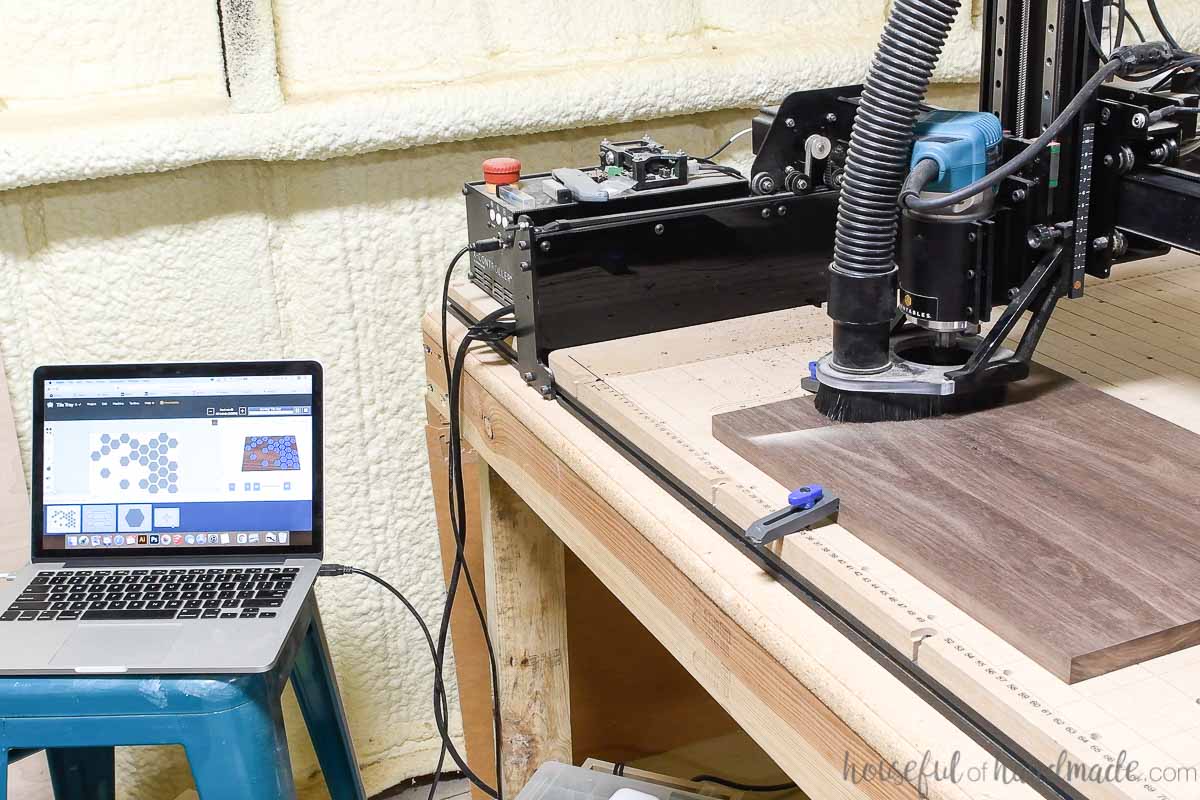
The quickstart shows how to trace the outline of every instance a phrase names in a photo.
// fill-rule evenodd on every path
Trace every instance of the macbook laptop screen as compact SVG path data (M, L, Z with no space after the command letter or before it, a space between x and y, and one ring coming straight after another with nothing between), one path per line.
M33 510L41 519L41 553L64 555L142 555L152 548L160 555L185 552L311 550L314 542L314 493L319 494L319 386L314 398L315 374L177 374L187 368L159 376L76 378L46 377L39 382L41 451L35 454L35 470L40 470L40 501Z

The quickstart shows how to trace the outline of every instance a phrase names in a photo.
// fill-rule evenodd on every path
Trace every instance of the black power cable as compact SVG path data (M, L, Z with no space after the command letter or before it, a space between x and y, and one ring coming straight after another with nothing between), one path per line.
M1156 0L1147 0L1148 9L1156 26L1166 42L1176 51L1181 50L1179 43L1167 28L1159 11Z
M1103 48L1096 29L1095 24L1091 10L1091 0L1081 0L1082 14L1084 18L1087 37L1090 45L1097 54L1102 63L1107 63L1110 57Z
M1118 0L1115 2L1110 2L1104 8L1116 8L1117 12L1117 28L1116 35L1109 37L1109 49L1114 50L1121 46L1121 41L1124 36L1124 0ZM1112 31L1112 14L1109 14L1109 30Z
M1141 27L1134 16L1128 10L1125 5L1125 0L1121 0L1120 6L1122 16L1132 27L1142 43L1146 42L1146 37ZM1119 36L1115 47L1120 47L1122 43Z
M1126 22L1132 27L1141 43L1146 43L1146 37L1141 27L1127 7L1126 0L1105 0L1104 9L1117 8L1117 21L1114 34L1112 38L1112 51L1119 49L1123 44ZM1097 52L1102 62L1107 62L1111 57L1111 53L1103 50L1097 31L1095 30L1093 17L1089 11L1089 5L1093 0L1083 0L1083 13L1085 20L1085 27L1090 46ZM1109 24L1109 30L1112 31L1111 18Z
M691 778L692 783L712 783L739 791L757 793L768 793L788 791L798 789L797 783L793 782L774 784L751 784L739 782L713 775L701 774Z
M1200 57L1194 56L1190 56L1166 69L1162 70L1153 77L1155 77L1159 74L1164 74L1164 77L1151 87L1151 91L1156 92L1161 90L1170 84L1176 74L1185 69L1192 69L1193 73L1200 65Z
M426 623L415 607L406 597L387 581L368 571L354 567L337 564L323 564L319 570L320 577L331 577L354 574L365 577L382 586L394 595L405 607L420 629L426 641L435 671L434 680L436 686L442 683L442 673L433 639ZM439 728L439 735L441 739L441 746L438 763L428 792L427 800L433 800L443 772L444 761L448 750L454 746L447 733Z
M1189 107L1173 105L1164 107L1150 113L1148 124L1152 125L1176 114L1200 114L1200 108L1196 107Z
M1122 69L1120 60L1110 60L1089 80L1063 111L1046 129L1039 138L1017 156L984 177L956 191L933 198L919 197L923 187L914 184L911 179L918 171L910 172L910 180L906 181L900 196L901 205L912 210L927 211L953 206L1001 183L1006 179L1034 161L1037 157L1080 112L1102 83Z
M494 800L503 800L502 753L502 728L499 707L498 675L494 648L476 588L465 558L466 508L462 474L459 406L466 356L472 342L498 342L512 335L515 323L501 321L514 310L511 306L499 309L468 328L456 352L453 366L449 359L447 323L449 284L455 267L465 253L500 249L503 243L496 239L479 241L461 249L448 265L443 286L441 332L450 408L450 517L456 552L436 642L423 619L408 599L388 582L366 570L337 564L326 564L319 569L322 576L357 574L375 581L397 597L416 621L426 640L434 666L434 718L441 742L438 762L429 791L429 800L433 800L443 772L445 758L448 754L462 773L470 782ZM491 786L472 770L454 745L449 730L449 710L444 678L450 618L461 576L467 584L477 617L481 625L488 656L492 682L495 749L496 787Z
M502 725L499 703L498 672L495 651L477 590L465 556L466 532L466 504L462 467L460 408L461 386L467 353L472 342L499 342L513 335L514 324L499 321L513 312L512 306L499 309L469 328L460 343L453 364L450 363L447 331L449 307L449 287L456 264L466 252L480 252L496 250L503 246L499 238L478 241L459 251L447 267L443 285L441 330L443 350L443 365L446 371L449 412L449 514L455 546L455 556L437 641L436 654L440 671L444 665L451 613L461 577L465 580L482 633L488 657L493 697L493 731L495 748L496 788L492 788L481 782L475 785L495 800L503 800ZM435 692L434 715L443 714L438 726L446 725L444 690L440 702Z
M714 152L706 157L697 159L702 162L710 162L718 156L740 138L752 132L753 128L746 128L736 133L732 136Z
M392 585L372 572L340 564L322 564L318 576L325 578L347 575L359 575L377 583L397 598L407 610L420 629L433 662L433 681L434 687L442 686L442 664L438 663L437 650L433 644L433 637L428 626L412 602ZM442 743L442 750L438 755L438 765L434 773L427 800L432 800L442 776L446 753L450 752L456 763L460 763L462 759L457 753L449 731L439 726L438 735ZM478 786L481 781L471 770L463 769L463 775ZM443 703L446 693L442 691Z
M441 339L442 355L445 377L449 382L450 370L448 343L448 304L449 288L455 268L463 256L475 249L475 245L467 245L458 251L450 261L445 272L441 300Z
M1126 15L1125 0L1117 0L1115 6L1117 9L1117 25L1115 35L1112 40L1110 49L1114 50L1120 46L1124 35L1124 28L1126 20ZM1110 2L1108 6L1110 8L1114 7L1114 4ZM1111 15L1109 25L1111 31Z
M1200 61L1180 51L1167 51L1161 43L1122 47L1092 76L1039 137L1017 156L973 183L948 194L922 199L923 184L916 183L926 172L912 169L899 197L900 206L917 211L929 211L953 206L982 192L995 187L1033 162L1078 115L1105 82L1117 75L1135 79L1143 79L1174 71Z
M745 176L740 171L735 168L713 163L706 159L698 159L700 172L709 172L716 173L744 180Z
M740 138L752 132L753 128L746 128L736 133L727 140L713 153L705 157L694 157L699 164L701 172L714 172L744 180L745 176L736 168L715 163L714 159Z

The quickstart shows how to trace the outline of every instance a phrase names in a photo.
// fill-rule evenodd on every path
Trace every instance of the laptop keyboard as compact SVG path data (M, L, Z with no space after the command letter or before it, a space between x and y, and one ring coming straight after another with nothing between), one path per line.
M0 622L17 621L137 620L246 619L274 618L292 586L299 569L295 567L212 568L183 569L131 569L109 570L68 569L38 572L23 593L0 615Z

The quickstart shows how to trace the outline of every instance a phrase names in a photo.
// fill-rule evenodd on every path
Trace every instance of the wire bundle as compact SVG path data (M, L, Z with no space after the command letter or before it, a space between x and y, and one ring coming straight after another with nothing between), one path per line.
M381 585L398 599L417 623L426 642L434 668L434 717L441 744L438 761L428 793L428 800L433 800L442 776L447 755L470 782L494 800L503 800L502 751L502 726L499 705L498 674L494 649L477 589L465 558L466 530L466 505L463 481L460 413L461 386L467 352L473 342L500 342L512 335L516 323L502 319L512 314L512 306L499 309L468 328L450 364L447 326L449 285L456 265L466 253L478 250L495 250L500 246L498 240L483 240L463 248L454 256L446 270L442 296L441 336L443 363L447 379L450 425L449 478L449 513L455 548L455 556L436 640L415 606L398 590L384 579L366 570L338 564L324 564L320 569L320 576L361 575ZM495 747L496 786L492 787L473 770L455 746L449 731L449 709L444 679L450 619L460 582L465 582L481 627L488 655L493 697L493 719Z
M464 254L479 249L496 249L497 241L473 243L460 250L447 267L443 285L441 315L441 337L443 364L447 382L449 413L449 513L455 546L455 554L434 655L436 665L434 703L435 719L443 743L434 782L436 787L447 752L470 782L494 800L503 800L502 725L499 703L498 672L494 648L481 602L465 556L467 513L463 481L460 407L462 379L468 350L473 342L499 343L513 334L516 322L502 320L513 313L512 305L494 311L469 328L461 341L451 365L448 338L449 288L455 266ZM493 698L492 704L496 787L491 787L471 770L454 747L448 732L446 695L441 678L444 667L451 614L461 578L465 581L483 636L488 657Z

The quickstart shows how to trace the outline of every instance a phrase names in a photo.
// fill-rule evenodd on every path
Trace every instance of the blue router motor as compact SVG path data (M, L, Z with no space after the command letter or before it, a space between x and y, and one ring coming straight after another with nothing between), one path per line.
M898 258L899 307L913 323L942 335L939 345L956 357L951 336L975 334L991 308L989 278L980 268L985 238L991 230L984 222L992 213L997 192L991 188L956 205L928 212L905 211L902 216ZM984 177L1000 164L1003 133L999 120L989 113L938 110L922 116L916 125L910 168L921 197L933 197L956 191Z
M983 177L999 164L1003 131L1000 121L991 113L951 111L933 111L918 122L915 128L915 138L910 166L914 168L924 159L934 160L939 167L938 178L925 186L926 192L947 193L962 188Z

